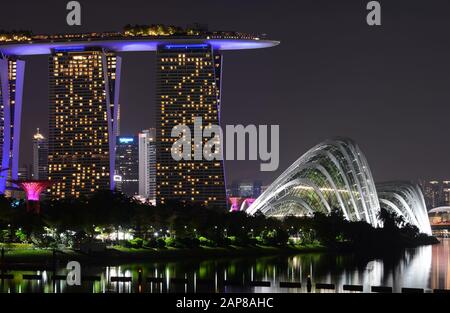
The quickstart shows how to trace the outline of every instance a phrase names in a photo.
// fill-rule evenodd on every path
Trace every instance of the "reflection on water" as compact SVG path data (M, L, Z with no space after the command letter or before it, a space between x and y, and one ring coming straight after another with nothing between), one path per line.
M82 286L67 286L65 281L51 281L52 273L45 271L15 271L8 273L14 275L14 279L1 281L0 291L13 293L36 292L55 293L66 292L118 293L143 292L159 293L174 292L306 292L306 280L309 275L314 283L335 283L337 292L343 292L342 288L344 284L364 285L364 292L370 292L370 286L392 286L395 292L400 292L402 287L433 289L450 289L450 239L444 239L440 244L406 250L397 256L368 260L356 255L306 254L294 256L285 256L250 258L209 260L202 261L194 260L186 260L182 262L161 262L104 267L82 267L82 275L97 276L99 280L83 282ZM270 281L270 287L244 287L250 281ZM302 288L279 288L280 282L302 282ZM22 280L22 274L34 274L43 275L41 280ZM132 282L111 282L111 277L132 277ZM163 279L159 282L147 281L146 277L157 277ZM56 274L65 275L66 271L62 269ZM140 280L138 272L140 268L143 274ZM224 281L232 281L234 284L224 284ZM178 279L188 279L186 283Z

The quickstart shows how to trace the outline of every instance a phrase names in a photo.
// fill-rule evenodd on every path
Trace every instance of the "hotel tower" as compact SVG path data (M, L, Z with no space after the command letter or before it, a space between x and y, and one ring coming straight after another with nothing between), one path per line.
M222 56L208 44L173 44L169 45L161 45L157 51L157 84L156 88L157 100L156 110L157 136L157 199L163 204L170 200L200 203L211 207L226 208L226 202L223 161L193 160L185 160L177 161L173 159L171 152L172 145L178 138L171 138L172 128L180 124L190 126L193 139L194 118L201 117L203 126L219 125ZM190 155L194 156L194 142L192 141ZM207 142L210 138L204 138L203 143Z
M54 182L51 188L51 195L57 198L74 197L91 194L97 190L114 189L115 137L117 130L117 123L120 68L121 59L114 54L100 49L89 50L82 48L70 49L55 49L49 59L49 94L50 98L49 123L49 141L48 174L49 180Z

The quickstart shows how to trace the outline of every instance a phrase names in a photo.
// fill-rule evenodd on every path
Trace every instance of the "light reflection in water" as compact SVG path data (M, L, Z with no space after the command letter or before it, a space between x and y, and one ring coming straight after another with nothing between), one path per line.
M406 250L397 256L368 260L355 255L313 254L305 254L294 256L283 256L269 257L207 260L203 261L187 260L180 262L167 262L144 264L135 264L105 267L82 267L83 275L100 276L101 280L84 282L80 287L68 286L64 280L52 282L52 271L11 271L15 279L0 281L0 291L7 293L20 293L24 292L45 293L77 292L110 293L149 292L155 293L178 292L306 292L306 278L310 275L313 283L335 283L338 292L343 292L342 288L344 284L364 285L364 292L370 292L370 286L392 286L395 292L400 292L402 287L433 289L450 289L450 238L437 245ZM224 286L223 280L243 282L263 280L271 282L271 287L258 287ZM303 288L279 288L279 283L284 281L301 282ZM22 274L35 274L42 275L42 280L22 280ZM111 277L131 277L133 282L111 282ZM154 277L163 278L163 282L147 282L145 277ZM172 278L184 278L188 280L188 284L171 281ZM142 285L138 284L138 268L143 270ZM56 275L66 275L65 269L61 268ZM204 283L196 283L199 281L210 281L209 285Z

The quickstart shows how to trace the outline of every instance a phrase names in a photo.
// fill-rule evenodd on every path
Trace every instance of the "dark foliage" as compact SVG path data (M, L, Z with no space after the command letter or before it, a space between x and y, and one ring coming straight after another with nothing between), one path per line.
M431 238L418 232L418 228L406 223L402 217L383 209L378 214L384 226L376 229L364 222L347 222L337 209L328 214L317 213L312 217L299 217L289 216L283 219L268 218L261 214L249 216L242 212L225 212L199 205L176 202L170 202L163 205L153 206L141 203L118 192L100 191L88 198L68 199L42 201L41 206L42 213L38 215L26 212L25 202L15 202L0 196L0 242L28 242L43 246L50 246L56 243L64 244L75 243L93 239L98 232L111 233L121 229L132 229L135 239L124 243L129 248L199 247L199 245L216 246L236 245L245 246L261 243L267 245L280 246L288 244L290 238L296 238L297 243L304 244L318 243L331 248L352 247L356 248L399 247L410 246L432 242ZM49 230L54 234L48 237Z

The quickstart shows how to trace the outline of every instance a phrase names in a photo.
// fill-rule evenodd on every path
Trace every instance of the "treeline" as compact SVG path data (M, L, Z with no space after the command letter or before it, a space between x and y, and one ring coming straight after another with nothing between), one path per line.
M171 25L156 24L146 25L135 24L135 25L128 24L124 27L124 31L126 35L140 36L157 36L180 35L199 35L199 31L191 28L183 29L182 27Z
M250 216L242 212L225 212L201 206L175 202L156 206L141 203L118 192L100 191L89 198L50 200L41 202L41 214L28 213L24 202L0 197L0 242L14 242L31 243L38 246L49 247L56 245L74 246L74 244L93 240L100 235L107 235L121 232L132 234L135 239L119 242L129 247L158 247L173 246L178 247L243 245L242 246L259 244L277 246L296 244L304 245L317 244L332 248L350 247L355 248L377 247L382 246L401 247L432 243L433 239L419 232L416 227L406 223L403 218L382 209L379 216L384 223L384 228L375 228L364 222L348 222L336 209L328 215L317 213L312 217L298 217L290 216L283 219L269 218L261 214Z

